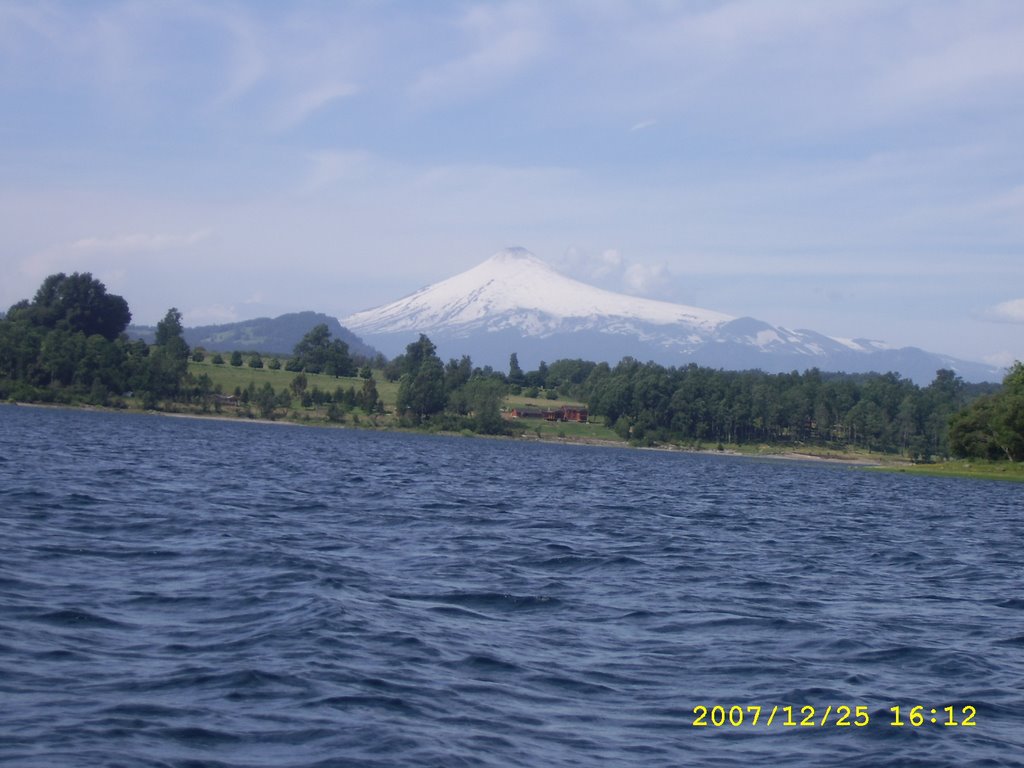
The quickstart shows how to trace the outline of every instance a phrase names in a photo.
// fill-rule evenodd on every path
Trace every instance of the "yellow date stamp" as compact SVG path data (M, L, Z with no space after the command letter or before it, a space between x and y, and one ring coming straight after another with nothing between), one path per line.
M712 705L697 705L692 708L693 716L690 726L715 728L742 727L834 727L865 728L873 721L867 705L838 705L816 706L774 705L770 707L757 705ZM889 726L898 727L909 726L915 728L929 725L949 727L972 727L977 725L977 707L970 705L933 707L918 704L913 706L895 705L888 708L888 717L883 719Z

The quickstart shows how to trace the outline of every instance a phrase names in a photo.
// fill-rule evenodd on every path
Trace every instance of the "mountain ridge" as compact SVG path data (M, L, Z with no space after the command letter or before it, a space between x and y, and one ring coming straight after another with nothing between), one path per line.
M861 338L837 338L806 329L790 329L750 317L737 317L716 311L607 291L562 274L523 248L502 250L470 269L427 286L393 302L343 317L340 323L389 356L398 355L420 332L429 336L443 356L469 354L477 364L503 369L513 351L524 367L559 358L578 358L613 363L626 356L672 365L696 364L739 370L760 368L771 373L812 368L858 373L894 371L922 383L930 382L938 368L950 368L969 381L999 381L1002 373L992 367L910 347L896 348L880 341Z
M381 353L365 342L360 337L341 325L336 317L313 311L285 313L275 318L263 317L223 324L189 327L183 328L183 335L187 344L192 347L202 347L209 351L224 352L238 350L248 350L285 356L290 355L301 338L318 324L326 324L333 338L342 340L348 345L350 354L371 359ZM127 331L130 336L152 343L155 338L155 327L145 326L129 326Z

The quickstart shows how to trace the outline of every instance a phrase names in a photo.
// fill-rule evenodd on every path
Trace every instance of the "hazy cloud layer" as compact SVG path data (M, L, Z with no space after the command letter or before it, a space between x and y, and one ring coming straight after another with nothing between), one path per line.
M991 319L1002 322L1017 323L1024 324L1024 298L1002 302L994 306L987 312L987 316Z
M473 265L504 246L519 245L602 286L846 336L863 335L974 357L1024 357L1010 285L1024 285L1024 159L1018 146L1024 131L1024 5L1010 1L846 0L776 4L743 0L680 4L610 0L598 3L336 4L133 3L101 2L9 2L0 6L0 88L8 117L0 125L0 257L7 278L0 285L0 306L30 295L49 271L91 270L127 297L138 319L153 322L174 304L206 319L312 309L340 315L386 301Z

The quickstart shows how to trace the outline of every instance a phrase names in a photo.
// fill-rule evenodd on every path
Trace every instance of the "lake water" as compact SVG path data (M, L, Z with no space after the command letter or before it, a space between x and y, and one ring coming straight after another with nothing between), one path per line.
M729 457L0 406L0 763L21 766L675 766L687 765L1024 766L1024 487L1005 483L907 477L838 466ZM724 726L694 727L694 708L703 705ZM814 714L815 726L785 725L787 705L796 723ZM908 723L914 705L923 705L924 725ZM842 706L850 706L849 727L836 724ZM890 726L897 704L906 726Z

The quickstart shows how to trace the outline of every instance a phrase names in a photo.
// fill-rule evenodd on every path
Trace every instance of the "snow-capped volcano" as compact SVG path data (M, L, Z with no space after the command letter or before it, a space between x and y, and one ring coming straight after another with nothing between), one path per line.
M527 335L546 336L554 332L606 325L610 318L623 322L636 321L658 325L687 325L706 332L733 318L722 313L666 302L634 297L597 288L561 274L525 249L511 248L497 253L474 268L420 290L391 304L351 315L342 322L365 336L382 333L444 331L449 333L482 327L492 331L520 327Z
M614 363L626 356L673 365L696 363L731 369L800 370L812 367L851 372L893 370L927 384L939 368L952 368L969 380L999 380L998 370L910 348L893 349L881 342L859 339L837 339L809 330L790 330L748 317L736 318L716 311L626 295L597 288L562 274L523 248L505 249L473 268L386 305L347 316L340 322L387 355L399 355L421 332L429 336L444 357L469 354L476 364L503 369L514 351L523 367L534 367L542 360L577 358Z

